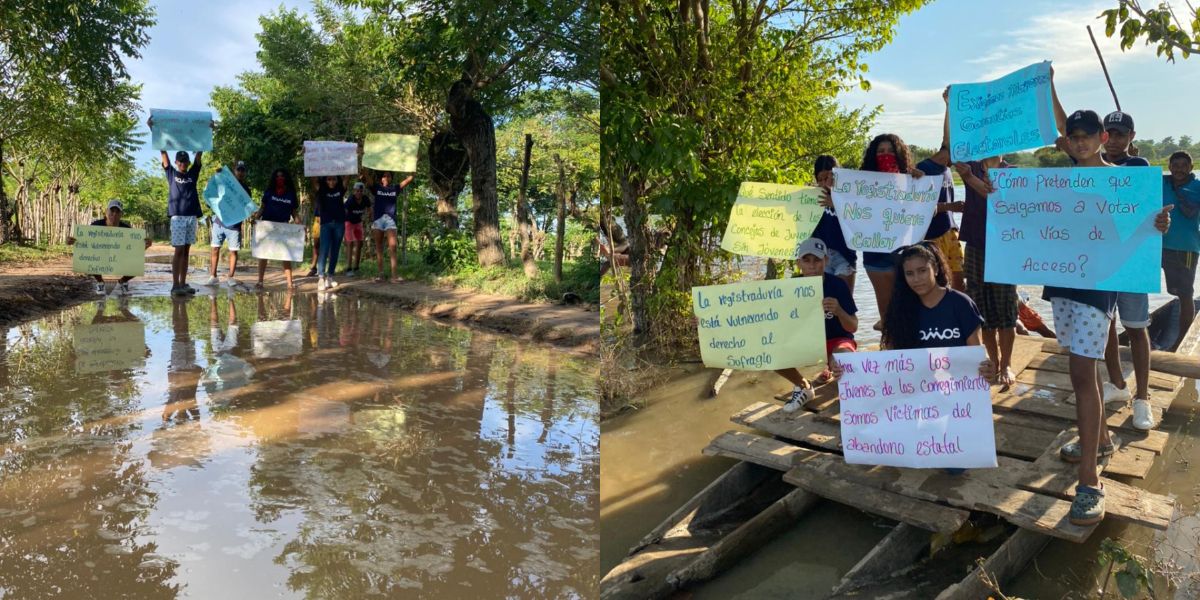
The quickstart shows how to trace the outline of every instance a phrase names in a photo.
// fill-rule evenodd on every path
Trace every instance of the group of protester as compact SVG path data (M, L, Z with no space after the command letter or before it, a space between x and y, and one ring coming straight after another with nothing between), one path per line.
M313 266L306 276L318 278L318 290L334 289L338 284L334 277L343 241L349 246L348 267L343 273L353 278L360 270L366 222L370 224L378 265L376 282L393 282L399 279L397 267L397 203L402 189L413 181L412 175L397 185L390 172L365 169L360 179L348 194L346 176L310 178L315 199L312 226ZM168 185L168 214L170 221L170 242L174 249L172 260L172 296L194 295L197 290L186 283L191 246L196 242L199 219L204 216L197 187L202 167L202 151L190 158L185 150L176 152L173 165L164 149L160 160ZM257 211L247 219L251 226L259 220L278 223L299 223L300 203L293 178L287 169L277 168L267 180ZM229 269L226 284L237 287L236 270L243 237L243 223L223 223L215 213L210 220L211 257L206 287L221 284L217 275L221 246L226 245L229 257ZM90 225L129 227L122 219L123 203L115 198L108 203L105 218L94 221ZM245 161L237 161L233 173L247 194L252 196ZM113 291L119 295L130 294L128 283L133 277L121 277ZM259 259L256 288L263 289L267 260ZM289 291L294 285L291 261L281 261ZM97 294L106 294L103 276L94 275ZM389 258L390 271L384 269L385 248ZM152 117L146 125L154 125ZM152 242L147 236L146 247Z
M863 252L863 263L883 319L875 326L882 331L881 348L890 350L985 345L987 357L979 373L1002 387L1013 384L1012 353L1018 328L1053 336L1069 354L1069 372L1075 391L1079 439L1062 447L1061 458L1079 464L1079 482L1069 516L1074 524L1094 524L1104 517L1104 492L1097 475L1097 460L1112 455L1120 441L1109 434L1103 409L1132 403L1134 428L1148 431L1156 426L1148 388L1150 344L1147 328L1149 321L1148 295L1046 286L1042 297L1052 304L1054 329L1050 330L1020 298L1015 285L989 281L985 273L987 197L996 191L987 169L1007 166L1001 155L963 163L951 163L948 143L949 119L947 111L941 147L933 156L914 165L908 146L895 134L878 135L868 144L862 160L862 170L944 178L936 213L923 242L888 253ZM831 367L813 382L819 386L842 375L831 354L856 351L857 309L852 294L858 265L858 255L848 247L829 198L836 159L830 156L817 157L813 172L818 186L824 189L825 213L810 238L800 244L798 263L802 276L823 276L826 344ZM1200 183L1192 173L1192 158L1183 151L1169 157L1169 174L1162 177L1162 207L1153 224L1163 236L1162 265L1169 293L1180 298L1180 338L1194 320L1193 286L1200 247ZM1149 162L1130 153L1135 133L1131 115L1115 111L1102 119L1093 110L1078 110L1067 116L1054 90L1052 96L1059 137L1055 145L1079 167L1149 166ZM776 371L794 385L782 410L791 413L813 398L813 387L795 368ZM1133 394L1125 387L1114 316L1118 315L1130 339L1136 384ZM964 181L966 199L956 201L949 169L955 168ZM1096 361L1105 360L1110 381L1101 384ZM960 230L952 228L948 212L962 212Z

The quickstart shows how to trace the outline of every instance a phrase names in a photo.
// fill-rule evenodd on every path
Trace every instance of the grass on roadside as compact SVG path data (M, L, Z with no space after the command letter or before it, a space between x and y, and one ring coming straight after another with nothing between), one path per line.
M12 243L0 244L0 265L11 266L17 266L61 259L71 255L71 246L61 245L48 246L44 245L36 246L29 246Z

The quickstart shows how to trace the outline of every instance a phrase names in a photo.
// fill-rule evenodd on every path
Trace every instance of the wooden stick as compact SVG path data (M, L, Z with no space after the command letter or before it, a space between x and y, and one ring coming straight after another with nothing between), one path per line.
M715 381L710 390L710 397L716 397L725 383L733 373L733 369L724 369Z
M1114 99L1118 111L1120 111L1121 107L1103 58L1090 26L1088 24L1087 29L1088 32L1098 57L1107 82Z

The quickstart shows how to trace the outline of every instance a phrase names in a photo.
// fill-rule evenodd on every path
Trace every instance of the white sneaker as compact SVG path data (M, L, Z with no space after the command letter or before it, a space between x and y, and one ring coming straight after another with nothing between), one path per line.
M216 276L212 276L203 284L210 287L219 285L219 280Z
M317 287L319 291L322 291L326 289L326 279L322 276L323 277L319 277Z
M338 284L332 277L328 277L327 279L327 283L326 285L327 289L331 289L335 288L339 285Z
M813 398L813 391L811 387L805 388L798 388L794 387L791 396L789 400L782 409L786 413L792 413L802 408L804 404Z
M94 289L96 294L105 295L106 291L105 284L101 282L95 282Z
M1133 427L1138 430L1143 431L1148 431L1153 429L1156 425L1152 408L1148 400L1149 399L1137 398L1133 400Z
M117 285L115 290L119 295L126 296L131 294L129 286L127 282L122 282Z
M1117 408L1126 405L1133 397L1127 386L1124 389L1118 388L1110 382L1104 382L1102 387L1103 389L1103 401L1106 408Z
M238 287L240 283L234 276L229 276L225 281L226 285L231 288Z

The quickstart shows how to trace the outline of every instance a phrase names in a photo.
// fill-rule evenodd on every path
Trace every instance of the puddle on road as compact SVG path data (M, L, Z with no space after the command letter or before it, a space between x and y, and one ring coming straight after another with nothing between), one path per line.
M598 577L598 434L594 367L557 351L471 330L426 321L365 299L301 294L221 295L180 300L151 296L89 303L7 331L0 346L0 597L27 598L257 598L460 597L565 598L595 596Z

